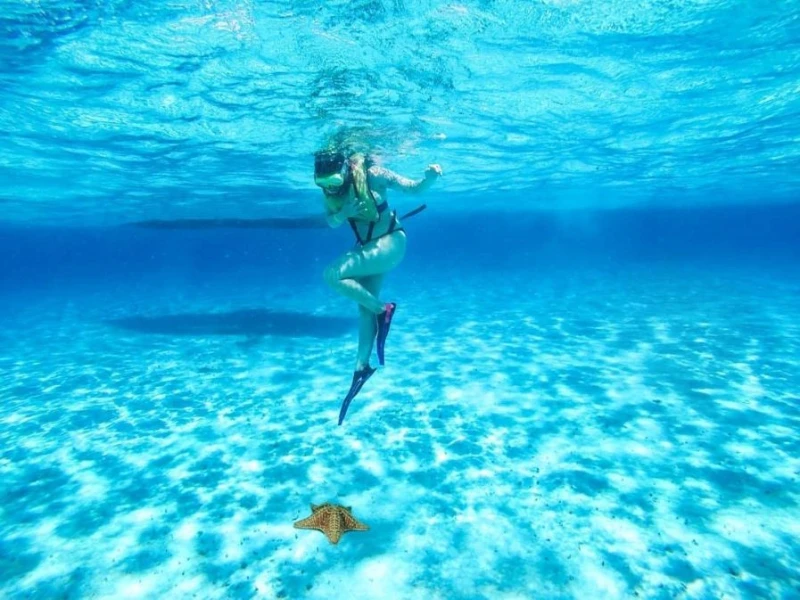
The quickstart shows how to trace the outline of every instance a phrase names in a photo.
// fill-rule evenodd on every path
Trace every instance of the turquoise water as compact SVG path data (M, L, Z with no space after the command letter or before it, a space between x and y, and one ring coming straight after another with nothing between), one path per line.
M0 598L597 599L800 599L800 224L799 180L800 2L542 0L527 2L203 2L5 2L0 4L0 545ZM386 166L412 178L437 161L446 175L422 197L390 192L389 201L401 214L425 201L429 209L405 223L409 253L387 280L382 297L398 304L385 359L337 427L340 404L350 384L357 345L357 308L325 286L323 268L354 243L349 229L321 225L321 198L313 183L313 151L332 137L363 144ZM326 501L347 506L370 530L348 533L334 546L321 533L292 527Z

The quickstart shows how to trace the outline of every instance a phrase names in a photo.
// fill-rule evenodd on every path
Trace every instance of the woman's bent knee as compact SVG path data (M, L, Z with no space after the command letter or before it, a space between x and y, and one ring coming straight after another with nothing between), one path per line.
M327 267L324 271L323 276L326 283L331 287L335 287L341 279L341 270L338 264L332 264Z

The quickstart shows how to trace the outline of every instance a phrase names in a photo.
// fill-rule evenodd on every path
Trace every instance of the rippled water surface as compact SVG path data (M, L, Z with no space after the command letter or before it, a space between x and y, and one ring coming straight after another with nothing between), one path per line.
M304 215L317 209L310 173L312 151L335 135L369 145L389 166L416 177L430 160L446 168L439 197L462 210L475 206L526 208L665 203L782 202L791 199L799 181L800 1L752 2L724 0L565 0L433 2L420 0L259 2L247 1L2 1L0 15L0 197L5 220L114 223L134 218Z

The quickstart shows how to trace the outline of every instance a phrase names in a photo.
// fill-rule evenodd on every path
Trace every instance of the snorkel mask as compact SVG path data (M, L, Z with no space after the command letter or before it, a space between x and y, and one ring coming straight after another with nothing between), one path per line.
M322 188L325 193L331 195L340 195L346 188L350 178L349 165L345 157L341 152L328 151L315 152L314 179L316 185Z

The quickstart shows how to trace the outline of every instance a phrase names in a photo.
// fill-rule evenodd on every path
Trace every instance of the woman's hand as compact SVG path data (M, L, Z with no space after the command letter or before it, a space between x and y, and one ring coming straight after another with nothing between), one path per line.
M427 167L425 174L425 179L435 179L443 175L442 169L441 169L440 165L436 164L432 164Z
M340 212L346 219L354 218L360 214L365 210L364 202L360 198L356 197L349 201L345 202Z

